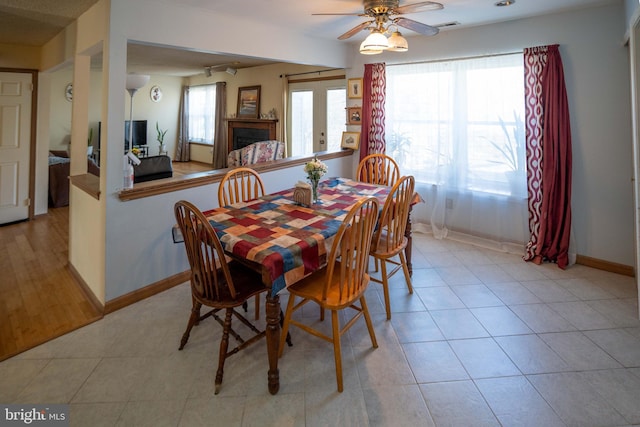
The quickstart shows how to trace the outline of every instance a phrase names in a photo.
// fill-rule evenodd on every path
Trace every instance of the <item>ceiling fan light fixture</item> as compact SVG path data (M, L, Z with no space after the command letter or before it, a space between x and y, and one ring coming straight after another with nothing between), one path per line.
M379 49L367 48L364 46L365 42L363 41L360 46L360 53L366 55L373 55L382 53L382 49Z
M378 31L372 31L367 37L364 41L361 46L361 52L363 47L366 50L381 50L379 51L386 50L389 46L388 41L384 34Z
M404 52L408 51L408 43L406 39L402 36L400 32L396 30L391 35L388 39L388 46L387 50L397 52Z

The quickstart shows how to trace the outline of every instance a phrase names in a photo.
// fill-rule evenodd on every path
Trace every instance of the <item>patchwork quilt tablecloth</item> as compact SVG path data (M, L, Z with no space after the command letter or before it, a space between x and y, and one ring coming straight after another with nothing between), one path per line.
M391 188L341 178L330 178L321 182L319 187L320 202L310 207L296 205L293 200L293 188L246 202L218 208L204 212L217 234L225 250L232 255L257 263L267 270L274 295L289 285L324 266L331 243L344 217L355 203L361 198L367 196L377 196L381 209Z

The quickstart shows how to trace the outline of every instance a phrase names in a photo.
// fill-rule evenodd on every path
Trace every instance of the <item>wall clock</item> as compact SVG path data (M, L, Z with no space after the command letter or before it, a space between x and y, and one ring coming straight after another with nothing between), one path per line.
M151 88L150 93L150 97L153 102L159 102L162 98L162 90L156 85L155 85Z
M66 100L71 102L72 100L73 95L72 90L73 92L72 83L70 83L66 86L65 91L65 96Z

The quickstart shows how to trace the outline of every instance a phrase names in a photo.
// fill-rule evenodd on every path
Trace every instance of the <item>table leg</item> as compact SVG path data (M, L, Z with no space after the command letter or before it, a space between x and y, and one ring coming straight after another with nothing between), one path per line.
M405 232L405 236L407 239L407 245L405 249L405 255L409 274L411 277L413 272L412 267L412 232L411 215L412 207L410 207L409 210Z
M270 290L267 295L266 304L266 337L269 366L268 377L268 389L271 394L277 394L279 390L278 350L280 339L280 317L281 309L278 295L272 296Z

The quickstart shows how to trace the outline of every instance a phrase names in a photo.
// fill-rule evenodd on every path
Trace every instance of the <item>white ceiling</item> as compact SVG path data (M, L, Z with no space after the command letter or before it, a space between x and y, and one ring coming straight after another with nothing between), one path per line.
M298 0L165 0L181 5L196 7L239 16L246 20L270 21L278 25L284 25L315 37L334 39L357 25L365 19L356 15L344 16L318 16L313 13L359 13L363 11L362 0L326 0L320 1ZM41 46L94 4L98 0L0 0L0 43ZM453 31L457 28L481 25L595 6L620 0L516 0L515 4L507 7L495 7L496 0L439 0L445 7L441 10L407 14L405 17L433 26L454 22L460 24L440 31ZM147 66L150 74L191 75L203 72L203 66L241 62L235 68L239 68L260 64L256 59L223 57L151 46L132 46L129 50L128 65ZM416 3L422 0L400 0L400 6ZM417 36L412 31L402 29L402 34L408 37ZM345 42L358 42L364 38L357 35Z

